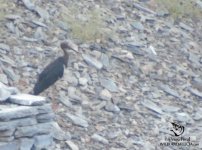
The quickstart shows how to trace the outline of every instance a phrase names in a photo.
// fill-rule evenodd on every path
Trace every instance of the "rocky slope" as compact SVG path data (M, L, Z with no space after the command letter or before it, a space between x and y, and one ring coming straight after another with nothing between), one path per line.
M170 123L174 121L185 127L185 131L182 136L191 137L191 141L196 145L191 147L191 149L198 149L202 144L201 124L202 116L201 102L202 98L202 69L201 30L200 21L194 22L189 18L176 22L170 17L166 11L158 12L149 7L149 1L138 2L133 0L81 1L76 2L68 0L51 1L47 0L42 1L36 0L32 2L28 0L14 1L5 2L4 9L5 16L1 19L0 30L1 34L0 43L0 81L6 84L14 86L18 88L25 93L29 93L33 87L38 75L44 67L62 53L59 47L59 43L65 39L72 40L78 47L78 52L71 53L71 57L63 78L42 94L51 99L57 117L57 121L64 131L70 134L71 138L66 141L57 141L56 149L70 149L74 150L81 149L96 150L107 149L111 150L120 149L142 149L146 150L159 149L177 149L180 147L166 146L162 146L159 144L171 135L169 128L173 128ZM85 12L95 8L101 10L101 14L104 18L105 30L100 30L105 36L97 39L93 42L79 40L71 35L71 29L68 23L63 17L68 17L65 11L69 10L70 6L77 10L76 17L81 20L88 20L85 16ZM70 11L71 15L75 15L73 11ZM181 145L182 149L188 148Z

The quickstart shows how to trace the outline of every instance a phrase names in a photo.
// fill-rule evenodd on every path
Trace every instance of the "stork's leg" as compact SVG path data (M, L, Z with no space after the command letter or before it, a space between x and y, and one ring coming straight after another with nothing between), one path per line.
M57 94L56 85L53 85L50 90L49 94L51 98L52 106L53 111L56 112L58 111L59 107L59 105L57 101L56 100L56 99L58 95Z

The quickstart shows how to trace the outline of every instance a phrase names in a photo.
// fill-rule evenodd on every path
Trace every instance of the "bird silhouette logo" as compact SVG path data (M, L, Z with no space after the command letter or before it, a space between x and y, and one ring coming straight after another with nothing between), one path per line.
M171 122L172 126L172 128L173 129L169 130L173 132L175 136L179 136L183 134L184 132L184 128L185 130L184 126L181 125L174 122Z

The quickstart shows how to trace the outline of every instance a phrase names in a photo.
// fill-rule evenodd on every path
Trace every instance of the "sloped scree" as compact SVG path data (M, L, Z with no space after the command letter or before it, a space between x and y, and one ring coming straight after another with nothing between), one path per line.
M20 100L11 94L17 93L16 89L5 89L0 83L0 102L3 103L11 96L10 102L15 103L11 112L6 104L2 110L0 131L2 136L0 140L15 141L16 137L21 138L20 143L29 149L29 146L44 141L41 145L48 145L50 137L43 125L38 127L38 123L45 124L53 119L54 114L59 125L53 124L55 128L63 127L60 131L54 134L57 140L53 150L80 149L98 150L105 149L113 150L118 149L140 150L145 149L153 150L172 149L188 149L182 145L175 147L171 145L161 146L160 143L165 141L174 132L170 132L171 122L176 122L185 128L183 137L190 137L192 142L200 145L188 147L191 149L202 149L202 139L201 129L202 112L202 64L201 21L196 22L186 16L175 22L167 10L157 11L155 0L96 0L86 1L60 0L56 1L44 0L20 0L16 1L4 1L12 6L4 10L6 14L5 19L1 20L0 29L1 34L0 41L0 82L17 87L24 93L29 93L32 89L39 73L48 64L62 54L59 48L60 41L70 40L74 49L70 54L68 65L63 77L52 86L41 94L51 98L53 110L42 100L38 101L34 99L27 102L22 96ZM84 15L95 8L100 11L106 31L110 31L105 38L96 39L92 42L82 42L78 39L74 39L71 33L71 23L76 26L82 21L92 21ZM12 142L2 148L11 149L16 146L16 142ZM68 22L66 17L78 18L78 22ZM28 127L37 124L37 131L33 131ZM27 106L15 107L16 103ZM26 125L26 130L22 131L23 125ZM40 137L36 134L47 134ZM35 136L34 140L27 138ZM15 116L12 112L18 112ZM48 130L53 127L47 126ZM105 30L100 29L98 33ZM9 125L4 124L9 121Z

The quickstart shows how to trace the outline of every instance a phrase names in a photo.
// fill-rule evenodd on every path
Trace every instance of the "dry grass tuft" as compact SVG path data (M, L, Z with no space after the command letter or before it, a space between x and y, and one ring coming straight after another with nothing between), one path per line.
M201 21L202 10L196 6L196 4L194 0L155 0L159 6L165 8L169 11L171 15L175 20L188 17L195 19L200 19Z
M107 28L104 20L103 11L101 8L97 8L83 9L78 6L79 5L72 4L71 6L65 7L62 8L62 15L61 15L64 22L67 23L71 30L71 33L73 37L83 42L92 42L97 40L98 39L104 39L108 37L111 34L109 30L106 30L106 27Z

